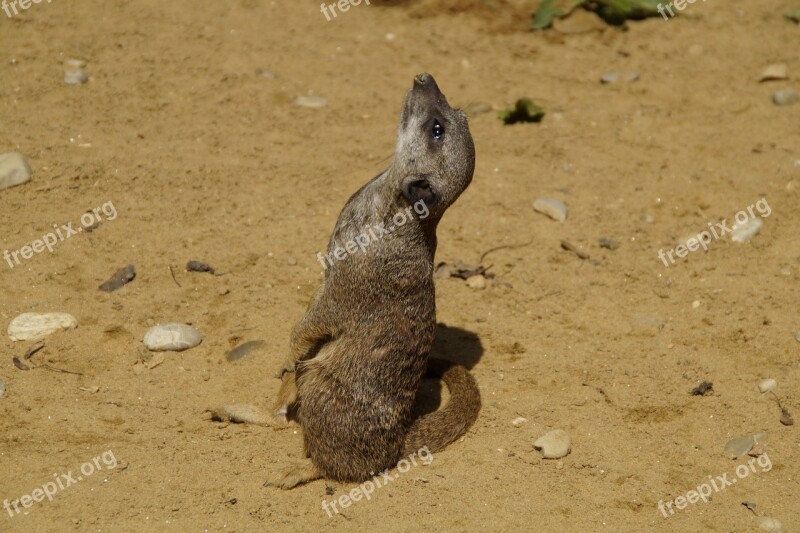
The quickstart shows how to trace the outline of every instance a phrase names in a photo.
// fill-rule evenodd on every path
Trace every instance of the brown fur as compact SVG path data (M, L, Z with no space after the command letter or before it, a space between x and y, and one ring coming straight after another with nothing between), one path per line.
M479 391L472 377L463 366L428 358L436 330L433 261L436 248L436 227L445 211L469 185L474 171L474 149L465 114L451 108L430 74L417 75L402 108L395 156L389 168L366 184L348 200L339 217L327 250L331 255L371 227L381 224L396 229L327 267L326 276L302 320L292 330L290 355L280 373L282 383L275 409L277 418L297 420L303 429L305 453L311 460L290 468L267 484L287 488L321 477L342 481L364 481L374 474L394 466L402 456L427 446L431 452L438 450L462 436L476 419L480 406ZM445 408L416 420L412 419L416 395L427 368L444 380L452 396ZM412 214L402 226L392 218L398 213Z

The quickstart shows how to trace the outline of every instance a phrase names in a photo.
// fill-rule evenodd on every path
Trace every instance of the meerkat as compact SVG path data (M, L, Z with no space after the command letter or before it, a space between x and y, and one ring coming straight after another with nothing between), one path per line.
M425 447L434 453L461 437L476 420L481 404L477 384L464 366L429 357L436 329L433 263L437 244L436 229L443 214L470 184L474 173L475 151L465 112L451 108L431 74L419 74L405 97L399 123L395 155L389 167L357 191L342 208L328 245L330 266L306 313L291 333L290 354L279 373L282 383L272 415L282 421L297 421L302 428L306 461L290 467L265 484L287 489L312 480L326 478L343 482L362 482L379 472L395 466L402 457ZM446 407L415 420L413 414L416 396L426 372L443 379L451 395ZM364 228L378 228L380 234L366 246L349 246L353 243L363 244Z

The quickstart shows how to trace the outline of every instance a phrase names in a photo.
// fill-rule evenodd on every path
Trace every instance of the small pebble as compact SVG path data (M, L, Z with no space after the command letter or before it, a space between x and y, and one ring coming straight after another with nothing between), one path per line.
M11 152L13 153L0 154L0 190L8 188L25 183L31 179L32 171L25 157L21 153Z
M471 288L479 290L485 289L487 285L487 279L482 275L475 275L470 277L466 280L466 284Z
M791 90L778 90L773 93L772 98L774 103L779 106L787 106L795 104L800 99L800 95L796 92Z
M777 387L777 381L774 379L765 379L759 383L758 387L761 393L765 393L771 391Z
M602 75L600 79L601 83L608 84L616 82L620 77L621 74L618 72L610 72Z
M773 518L767 517L760 517L758 521L760 529L768 532L775 533L780 533L784 531L783 524L778 520Z
M609 72L601 76L601 83L606 84L611 84L616 82L621 79L627 82L632 82L636 81L640 78L640 74L637 72Z
M145 346L152 351L182 351L196 346L201 343L202 338L199 332L191 326L185 324L169 323L155 326L146 332L143 339Z
M276 75L272 72L266 69L261 68L256 70L256 75L259 77L266 79L275 79Z
M784 62L779 64L771 64L764 68L759 79L759 82L782 80L788 79L788 67Z
M523 417L517 417L511 422L514 427L520 427L525 423L527 422L527 419Z
M692 388L691 394L695 396L704 396L713 393L713 383L707 381L703 381L703 382L693 389Z
M187 272L207 272L215 275L215 268L209 264L204 262L193 260L187 262L186 268Z
M800 330L798 330L795 334L795 340L799 342L800 342Z
M297 265L297 259L291 256L287 258L287 263L292 266Z
M763 225L763 220L756 218L749 220L742 224L735 223L732 228L731 238L734 242L743 243L748 241L759 233Z
M0 398L4 397L6 392L6 387L5 383L1 378L0 381Z
M295 98L294 103L296 106L308 108L322 108L327 106L327 102L326 98L319 96L299 96Z
M111 278L99 286L99 290L106 292L112 292L120 288L134 280L136 276L136 273L134 265L127 265L113 274Z
M695 300L694 302L693 300L692 307L693 309L697 309L701 306L701 302L699 300Z
M605 238L601 238L599 241L600 247L613 251L619 248L620 244L619 242L612 239Z
M69 85L79 85L84 84L88 81L88 77L84 70L80 68L73 68L66 71L64 77L64 82Z
M545 459L558 459L564 457L570 453L571 447L571 440L569 435L564 431L560 429L556 429L545 434L534 442L534 448L541 451Z
M14 341L37 340L58 331L73 329L77 327L78 323L74 316L66 313L48 313L44 314L30 313L23 313L15 318L8 326L8 336Z
M568 213L568 209L566 205L558 200L547 198L539 198L533 204L534 210L538 212L546 215L552 219L562 223L566 221Z
M729 458L734 459L745 455L752 449L755 444L754 436L750 435L748 436L743 436L734 438L727 442L725 446L725 453Z

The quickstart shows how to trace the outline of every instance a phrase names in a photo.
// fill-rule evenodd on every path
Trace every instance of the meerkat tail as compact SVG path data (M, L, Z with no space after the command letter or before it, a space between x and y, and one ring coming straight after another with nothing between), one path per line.
M430 358L428 364L428 376L441 378L447 386L450 393L449 401L445 407L437 411L418 418L413 424L406 437L405 444L406 454L411 454L427 446L428 450L433 453L442 449L465 434L477 418L481 406L480 393L475 380L465 367L456 363L436 358Z

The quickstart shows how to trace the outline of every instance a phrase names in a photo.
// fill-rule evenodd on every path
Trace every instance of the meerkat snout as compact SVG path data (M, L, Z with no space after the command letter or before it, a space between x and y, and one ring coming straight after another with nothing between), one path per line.
M399 124L397 144L394 165L406 177L402 185L402 195L411 203L421 200L438 216L457 199L470 183L474 170L475 152L466 114L460 110L451 107L431 74L423 73L415 77L412 89L406 95Z

